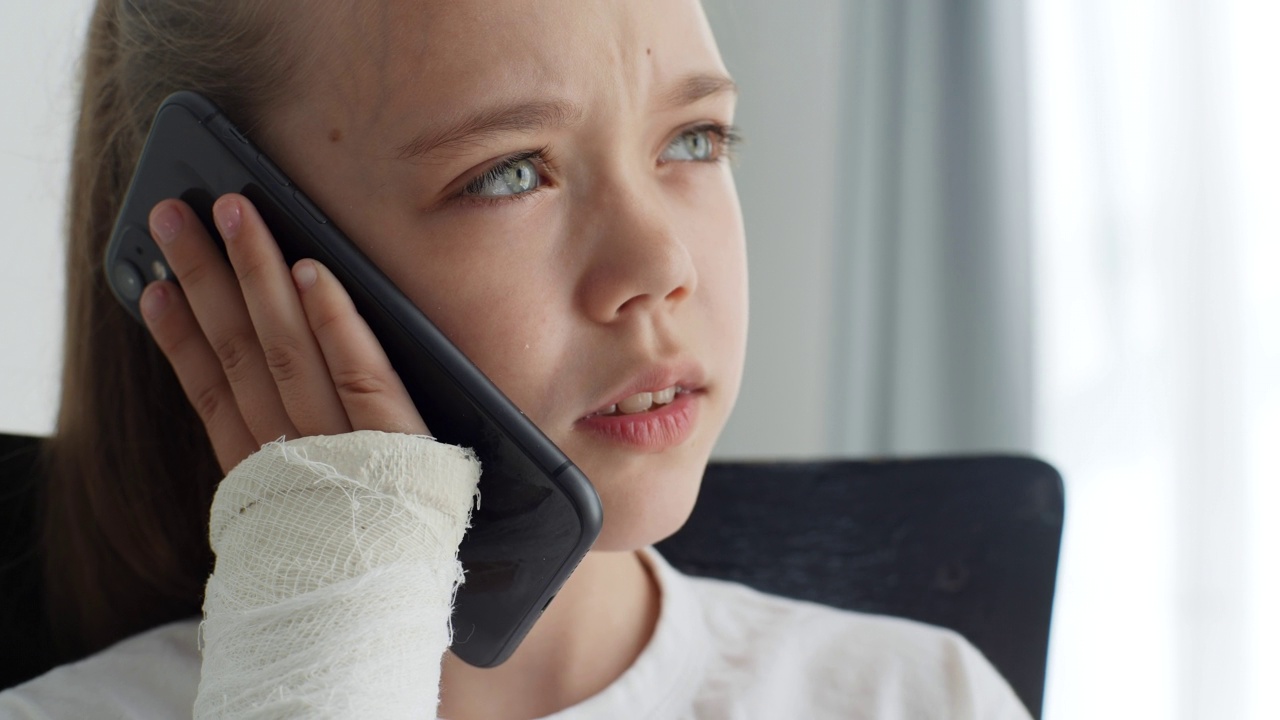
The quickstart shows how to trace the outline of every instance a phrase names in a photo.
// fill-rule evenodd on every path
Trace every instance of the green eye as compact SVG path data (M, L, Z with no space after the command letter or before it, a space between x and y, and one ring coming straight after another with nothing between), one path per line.
M714 130L709 128L694 128L680 134L670 143L661 156L662 161L710 161L717 158L717 138Z
M532 191L540 186L541 180L538 167L532 158L516 156L498 164L468 184L464 191L464 195L487 197L497 197L517 195Z

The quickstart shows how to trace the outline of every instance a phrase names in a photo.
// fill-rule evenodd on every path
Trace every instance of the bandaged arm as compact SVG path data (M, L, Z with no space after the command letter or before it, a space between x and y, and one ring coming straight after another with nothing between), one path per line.
M462 576L456 553L476 499L479 465L471 452L418 436L362 431L269 444L233 469L219 487L211 509L210 541L217 558L206 592L201 636L203 659L195 718L318 717L415 718L436 717L441 657L449 645L452 598Z

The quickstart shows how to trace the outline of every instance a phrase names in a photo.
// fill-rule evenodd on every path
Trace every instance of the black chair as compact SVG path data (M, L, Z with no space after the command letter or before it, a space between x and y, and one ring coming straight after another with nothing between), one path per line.
M1057 471L1038 460L1014 457L976 457L880 462L842 461L812 462L714 463L708 469L699 502L687 526L657 547L673 565L688 573L737 581L770 592L854 610L900 616L954 629L979 648L1006 678L1035 717L1041 713L1051 611L1063 517L1063 487ZM0 689L47 670L30 511L38 438L0 435L0 647L21 649L0 664Z
M54 656L41 610L42 603L34 519L35 488L39 479L36 468L40 439L26 436L0 434L0 690L42 673L49 668Z
M736 581L769 592L852 610L904 617L956 630L981 651L1009 682L1035 718L1041 717L1050 623L1063 518L1063 486L1058 472L1039 460L1017 457L973 457L875 462L862 461L714 463L708 468L698 503L683 530L656 547L673 565L689 574Z

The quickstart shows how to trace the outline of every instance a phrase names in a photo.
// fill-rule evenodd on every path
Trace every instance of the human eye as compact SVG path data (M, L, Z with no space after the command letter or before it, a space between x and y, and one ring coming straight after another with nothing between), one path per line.
M503 159L469 182L460 194L464 197L487 199L505 198L526 194L538 189L542 184L540 162L542 158L542 151L527 151Z
M730 155L735 146L741 141L735 129L731 126L714 123L708 123L684 130L671 140L659 158L660 162L680 161L713 162Z

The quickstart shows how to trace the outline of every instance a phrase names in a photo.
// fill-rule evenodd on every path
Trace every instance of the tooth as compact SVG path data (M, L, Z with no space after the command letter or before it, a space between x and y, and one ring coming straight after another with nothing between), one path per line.
M611 415L616 413L618 406L614 404L603 410L600 414L605 415Z
M647 410L652 406L653 394L648 392L643 392L629 397L618 403L618 410L623 413L628 414L637 413Z
M660 391L653 394L653 403L656 405L664 405L673 401L676 394L676 388L673 386Z

